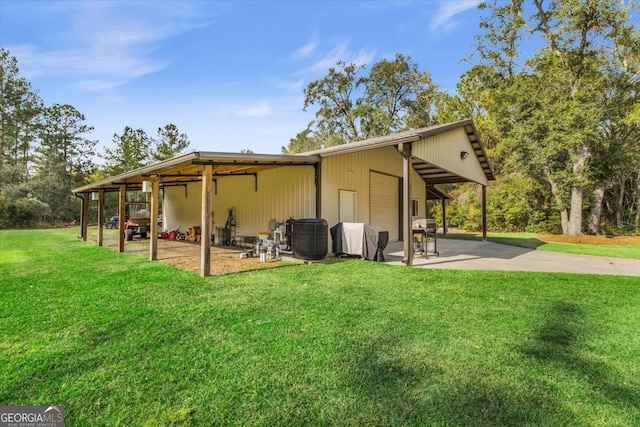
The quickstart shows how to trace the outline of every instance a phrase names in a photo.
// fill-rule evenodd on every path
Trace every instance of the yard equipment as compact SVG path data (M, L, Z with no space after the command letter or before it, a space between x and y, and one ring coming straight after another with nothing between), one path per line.
M141 210L130 211L127 219L124 225L123 231L127 241L133 240L134 235L138 235L145 240L150 229L150 214L148 210L144 209L139 209Z
M196 242L200 242L201 240L201 227L199 226L194 225L194 226L189 228L186 234L186 239L187 241Z
M433 219L420 219L412 221L412 231L414 246L416 254L424 255L427 259L430 254L439 257L439 253L437 250L436 221Z
M180 227L176 228L178 229L171 230L167 233L169 241L170 240L177 240L178 236L180 233Z
M233 207L228 209L228 217L224 229L223 239L222 242L227 246L236 246L237 242L236 239L236 220Z

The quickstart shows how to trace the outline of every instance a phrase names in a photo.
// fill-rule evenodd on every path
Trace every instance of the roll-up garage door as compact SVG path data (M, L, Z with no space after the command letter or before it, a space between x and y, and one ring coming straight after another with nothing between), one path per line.
M400 181L398 177L383 174L374 172L370 172L370 223L381 227L389 232L389 241L395 241L399 240L400 217Z

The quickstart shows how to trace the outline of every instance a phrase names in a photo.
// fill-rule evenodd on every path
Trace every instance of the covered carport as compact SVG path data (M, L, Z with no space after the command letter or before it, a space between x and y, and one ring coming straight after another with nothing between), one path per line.
M410 200L411 188L410 171L414 170L426 184L428 189L435 189L435 185L455 183L474 182L482 186L482 239L486 242L486 226L487 222L486 203L486 189L489 182L495 178L486 153L473 122L469 119L458 122L418 130L413 139L402 143L403 165L403 197L404 211L407 217L404 228L404 262L410 266L413 262L413 253ZM445 194L433 194L434 197L441 197ZM443 219L444 217L444 198L443 200ZM446 230L446 222L442 228Z
M472 120L468 119L456 122L437 125L308 152L303 154L321 156L323 183L327 188L330 180L334 188L323 189L325 203L335 199L336 188L347 188L361 193L375 186L384 186L382 193L390 193L396 183L400 183L400 188L393 191L393 196L385 199L382 204L386 213L391 213L393 218L380 225L391 227L394 221L398 220L398 239L404 242L404 262L410 266L413 258L412 225L414 217L412 205L416 192L414 188L425 189L425 195L420 194L420 198L446 200L446 195L437 190L436 185L471 182L482 186L482 221L483 239L486 240L486 188L490 180L495 180L488 157ZM332 218L332 222L340 222L334 212L323 206L323 217ZM377 219L370 215L356 222L375 223ZM381 171L384 162L398 166ZM350 174L348 180L339 175L345 172ZM388 185L379 178L390 177ZM371 211L372 199L361 201L368 202ZM369 179L369 172L377 178ZM396 194L399 200L395 203Z
M101 180L73 190L76 195L82 199L81 224L81 237L87 241L88 211L90 199L98 202L98 222L97 245L103 246L104 208L104 197L106 192L117 192L119 196L118 210L119 222L118 229L123 230L126 213L127 191L144 191L149 193L150 230L149 257L152 261L157 259L158 243L158 226L160 191L166 187L184 185L195 182L201 182L201 236L208 236L212 235L211 196L217 178L233 176L253 176L256 188L259 184L258 172L270 169L284 167L311 166L317 183L319 157L315 156L256 154L241 153L195 152ZM200 242L201 248L200 273L203 277L210 275L211 247L211 238L201 238ZM119 231L118 252L125 252L125 233ZM316 216L320 205L316 190Z
M443 234L446 235L447 231L446 208L446 201L451 199L448 195L433 185L427 185L426 190L426 201L439 201L441 205L441 212L443 220L442 226L443 230ZM424 211L428 212L428 206Z

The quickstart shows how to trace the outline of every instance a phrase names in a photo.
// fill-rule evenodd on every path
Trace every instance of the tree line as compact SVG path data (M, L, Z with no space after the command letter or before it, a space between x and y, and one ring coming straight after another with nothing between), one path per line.
M0 49L0 228L32 227L41 224L53 224L70 223L78 218L81 202L71 194L71 189L108 176L120 173L158 161L170 158L186 150L189 145L188 137L172 123L158 129L156 138L150 137L143 129L134 129L127 126L121 134L114 134L111 148L105 148L103 153L97 153L98 141L90 139L93 127L87 124L85 116L71 105L55 104L47 106L25 78L20 75L17 59L7 49ZM105 164L96 164L101 157Z
M382 136L396 132L469 118L475 121L498 180L488 190L488 227L494 230L571 233L623 233L640 228L640 38L637 25L631 21L632 14L640 12L636 3L613 0L492 0L479 4L482 17L474 54L468 59L469 68L460 78L454 94L443 91L411 57L402 53L367 66L340 61L322 78L311 82L304 90L303 111L314 111L314 119L282 148L283 153L295 153ZM91 127L85 124L85 117L71 106L54 104L48 108L18 71L16 59L0 48L0 115L0 227L26 226L37 221L54 222L73 220L78 214L78 204L69 191L74 187L177 155L189 147L188 137L171 124L158 129L157 139L148 136L144 130L126 127L100 155L106 163L97 167L95 149L97 142L90 139ZM452 199L447 208L449 224L471 230L479 229L481 222L480 196L476 185L444 185ZM433 209L432 216L440 218L440 209Z
M393 60L383 60L372 65L368 73L364 66L340 62L321 79L311 82L306 88L303 109L313 108L316 117L282 151L299 152L385 135L389 133L472 117L485 144L497 177L488 194L489 228L495 230L560 232L571 235L606 232L625 232L640 228L640 39L637 25L630 21L631 12L639 13L637 5L613 0L514 0L507 2L492 0L479 5L483 16L470 69L462 75L453 96L434 85L430 73L421 70L408 56L397 54ZM445 188L454 197L448 208L449 224L467 229L479 229L481 222L480 196L475 185L450 185ZM434 209L433 216L440 218L440 210Z

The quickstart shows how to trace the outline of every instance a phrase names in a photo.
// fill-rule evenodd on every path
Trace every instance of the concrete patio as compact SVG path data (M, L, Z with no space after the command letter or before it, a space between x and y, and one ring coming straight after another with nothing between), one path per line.
M483 242L438 238L437 243L438 257L431 255L427 258L423 256L414 256L414 266L422 268L437 269L485 270L512 271L557 272L587 274L640 276L640 260L631 259L571 254L530 249L489 242ZM402 264L403 254L403 242L391 242L385 250L385 260L390 264Z

